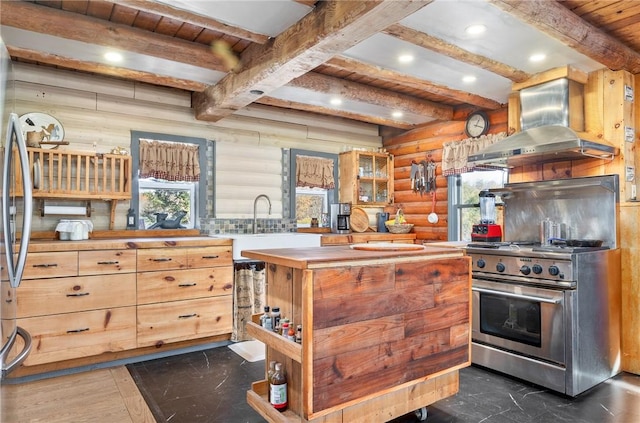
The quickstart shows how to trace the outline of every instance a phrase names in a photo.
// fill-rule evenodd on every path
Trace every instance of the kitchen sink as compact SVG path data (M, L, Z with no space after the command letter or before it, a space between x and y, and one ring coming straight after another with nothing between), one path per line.
M233 242L233 260L247 259L240 254L244 250L271 249L286 248L321 247L321 234L286 232L281 233L238 234L216 234L210 236L217 238L230 238Z

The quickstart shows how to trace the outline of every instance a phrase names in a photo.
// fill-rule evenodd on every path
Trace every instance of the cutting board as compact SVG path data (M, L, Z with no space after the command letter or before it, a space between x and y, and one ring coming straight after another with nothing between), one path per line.
M353 244L349 247L356 250L375 251L396 251L419 250L424 250L424 246L417 244L390 243L361 243L359 244Z
M361 233L366 231L369 226L369 218L365 210L361 208L352 208L351 212L350 221L350 227L352 231Z

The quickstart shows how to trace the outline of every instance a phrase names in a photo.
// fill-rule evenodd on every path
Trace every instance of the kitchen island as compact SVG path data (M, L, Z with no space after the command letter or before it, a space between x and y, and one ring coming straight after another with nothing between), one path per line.
M247 402L266 419L273 422L383 422L419 409L421 417L426 417L425 406L456 393L458 389L458 370L470 364L470 260L459 249L390 244L374 248L368 243L348 246L243 251L245 257L266 262L267 276L267 303L272 307L280 307L281 315L302 326L303 340L299 344L261 327L257 317L246 325L249 333L266 344L266 368L271 360L282 362L287 374L288 392L288 410L281 414L271 406L267 398L268 380L256 381L247 395Z

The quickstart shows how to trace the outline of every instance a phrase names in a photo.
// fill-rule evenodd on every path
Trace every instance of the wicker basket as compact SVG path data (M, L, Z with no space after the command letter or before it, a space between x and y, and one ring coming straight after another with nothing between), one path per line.
M404 234L409 233L412 229L414 225L415 224L405 223L403 224L395 224L391 225L387 224L385 225L389 231L390 232L396 234Z

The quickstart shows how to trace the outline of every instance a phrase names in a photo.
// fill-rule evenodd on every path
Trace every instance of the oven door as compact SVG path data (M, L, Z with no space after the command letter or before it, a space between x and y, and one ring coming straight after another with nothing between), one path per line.
M473 297L472 312L472 341L535 358L565 365L565 323L564 319L565 299L565 291L542 288L516 284L483 280L473 278L472 285Z

